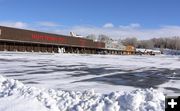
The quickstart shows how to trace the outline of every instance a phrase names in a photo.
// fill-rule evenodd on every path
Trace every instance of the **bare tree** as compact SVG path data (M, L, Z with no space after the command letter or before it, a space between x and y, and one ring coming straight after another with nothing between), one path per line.
M111 39L111 38L106 35L102 34L98 36L98 41L106 43L107 42L113 39Z
M94 41L98 38L95 37L97 36L93 34L88 34L90 35L86 36L86 38Z
M136 46L134 47L141 48L145 48L149 49L158 48L162 50L165 48L177 50L180 50L180 37L176 36L174 37L167 37L169 38L162 37L158 38L154 38L147 40L138 40L136 37L126 38L122 40L120 39L118 40L118 44L122 44L126 46L129 45ZM112 39L106 35L102 34L98 36L98 41L99 41L103 42L107 44L111 44L113 40L114 39ZM93 35L89 35L88 38L93 38Z
M137 38L135 37L131 37L133 38L126 38L123 40L122 41L123 44L127 46L127 45L131 45L136 47L138 42Z

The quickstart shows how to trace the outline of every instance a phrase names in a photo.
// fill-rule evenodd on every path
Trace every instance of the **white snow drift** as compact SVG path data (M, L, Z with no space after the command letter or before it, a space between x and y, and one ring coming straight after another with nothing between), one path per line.
M141 89L130 92L113 92L108 94L104 94L96 93L93 90L89 91L81 92L57 90L49 89L40 89L33 87L31 87L27 86L20 82L16 80L11 79L7 79L4 77L0 76L0 111L164 111L165 107L165 98L164 94L155 90L151 89L145 89L143 90Z

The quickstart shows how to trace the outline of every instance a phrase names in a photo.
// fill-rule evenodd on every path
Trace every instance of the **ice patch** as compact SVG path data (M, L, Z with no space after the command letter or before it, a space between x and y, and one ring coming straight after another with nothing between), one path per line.
M10 104L11 104L15 101L14 109L21 111L25 110L31 111L27 109L26 109L28 105L34 110L32 111L46 111L41 107L43 106L46 110L47 111L164 111L165 109L165 98L164 94L153 89L141 89L130 92L113 92L108 94L104 94L96 93L93 90L89 91L80 92L76 91L68 91L49 89L40 89L33 87L31 87L27 86L16 80L11 79L7 79L1 76L0 77L0 111L11 111L11 106L7 107L9 103ZM25 105L23 108L22 105L18 107L20 103ZM33 100L30 103L29 100ZM24 101L27 100L28 98L28 101Z

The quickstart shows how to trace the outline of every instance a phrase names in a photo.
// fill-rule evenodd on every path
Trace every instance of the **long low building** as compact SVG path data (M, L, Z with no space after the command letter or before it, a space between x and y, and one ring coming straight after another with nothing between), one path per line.
M78 37L67 36L63 35L54 34L42 32L28 30L13 28L8 27L0 26L0 51L7 51L34 52L52 52L59 53L57 52L74 53L87 53L92 54L103 53L108 52L106 53L117 54L132 54L135 52L133 51L113 50L105 49L105 43L101 42L96 42L92 40L87 39Z

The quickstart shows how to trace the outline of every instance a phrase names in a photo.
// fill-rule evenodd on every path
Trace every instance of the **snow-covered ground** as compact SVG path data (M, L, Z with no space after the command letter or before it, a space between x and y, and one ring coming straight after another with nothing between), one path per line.
M23 107L30 110L30 105L35 106L32 104L37 104L34 110L37 109L44 111L51 106L41 104L52 104L58 106L52 106L57 110L63 111L62 110L64 106L64 110L76 110L79 108L79 111L86 111L88 106L89 110L94 110L101 111L102 108L106 111L113 111L112 108L116 111L120 108L122 109L120 111L126 110L137 111L142 111L149 108L155 111L159 111L165 107L161 105L165 100L159 97L166 95L174 95L180 94L180 56L161 55L155 56L130 56L108 55L88 55L66 54L51 54L29 53L14 53L0 52L0 72L1 78L16 79L20 81L24 84L26 88L21 88L10 96L4 97L1 96L4 91L2 86L0 82L0 101L0 111L1 111L3 107L3 111L8 111L8 105L12 106L12 109L15 105L19 110ZM41 96L40 92L45 93L45 97L39 100L38 97ZM58 95L58 91L63 92L63 99L61 94L57 99L55 95ZM25 92L32 93L27 98L23 96ZM54 89L53 92L57 94L50 94L48 89ZM44 98L50 97L48 96L52 96L49 103ZM30 104L25 106L20 103L23 101ZM93 90L98 93L84 91L87 90ZM31 91L27 91L29 87L37 87L33 89L30 88ZM111 99L112 94L115 95L115 99ZM149 89L151 87L158 90L156 91ZM79 97L74 98L73 94ZM59 100L59 97L64 100L62 101ZM88 95L87 98L82 94ZM158 94L162 95L157 98L157 97ZM136 90L141 88L143 90ZM80 94L81 98L77 95ZM69 105L67 109L67 106L62 105ZM106 102L106 96L108 99ZM90 98L93 98L92 102ZM7 102L9 104L3 104ZM45 110L43 106L46 106ZM162 94L159 92L164 92ZM22 94L22 90L24 91ZM62 102L64 101L68 103Z
M27 53L4 53L0 52L0 74L8 78L15 79L19 80L25 84L42 88L50 88L68 90L76 90L81 91L86 90L93 89L98 92L103 93L108 93L114 91L131 91L138 88L151 88L159 89L166 94L180 93L180 56L168 56L164 55L152 56L133 56L99 55L86 55L64 54L49 54Z
M164 94L152 89L137 90L132 92L127 93L127 92L121 93L123 92L113 92L109 94L100 94L96 93L92 90L93 91L84 91L86 92L55 90L51 89L45 90L47 89L39 89L34 87L30 87L25 85L18 81L11 79L7 79L1 76L0 77L0 111L164 111L165 107L165 98Z

